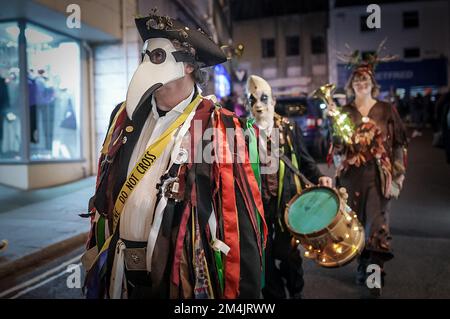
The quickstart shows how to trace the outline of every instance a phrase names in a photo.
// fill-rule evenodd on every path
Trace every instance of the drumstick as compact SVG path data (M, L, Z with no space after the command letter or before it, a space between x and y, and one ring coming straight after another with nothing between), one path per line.
M305 185L310 187L315 185L312 182L304 176L298 169L294 167L291 161L285 154L281 154L280 157L280 159L284 161L287 166L298 176L301 178Z

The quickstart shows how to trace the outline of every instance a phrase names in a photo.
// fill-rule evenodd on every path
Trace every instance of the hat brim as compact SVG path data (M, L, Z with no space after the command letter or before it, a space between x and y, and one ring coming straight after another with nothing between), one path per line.
M226 56L219 46L215 43L203 33L197 30L185 26L177 20L171 19L172 25L168 28L162 28L160 29L149 26L148 20L157 18L157 16L149 17L137 18L135 20L136 26L141 37L144 42L149 39L156 38L164 38L172 40L177 40L181 43L186 42L190 44L195 50L195 60L203 67L213 66L224 62L227 60Z

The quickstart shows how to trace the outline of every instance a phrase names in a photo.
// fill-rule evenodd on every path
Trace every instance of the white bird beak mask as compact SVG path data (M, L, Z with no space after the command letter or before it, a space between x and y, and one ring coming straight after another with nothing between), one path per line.
M170 40L163 38L153 38L146 41L143 46L141 63L134 73L128 88L126 100L126 109L128 117L132 119L135 112L151 95L154 92L162 86L170 82L184 77L185 73L184 63L181 61L177 61L175 52L178 52Z

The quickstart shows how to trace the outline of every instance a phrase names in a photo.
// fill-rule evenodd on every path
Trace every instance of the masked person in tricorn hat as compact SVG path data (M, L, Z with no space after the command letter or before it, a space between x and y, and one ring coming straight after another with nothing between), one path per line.
M225 62L226 58L218 46L201 31L192 29L171 18L152 15L134 20L144 43L141 62L134 74L128 89L126 101L118 105L112 113L108 131L101 153L95 194L89 203L92 228L83 261L88 271L85 286L87 298L260 298L263 255L266 236L266 229L260 192L248 156L248 148L242 131L249 129L245 122L202 95L198 86L203 68Z
M246 96L247 106L258 128L259 144L259 155L261 170L261 186L265 216L268 228L268 236L265 257L266 264L265 273L265 285L262 291L265 299L301 298L301 294L304 283L303 278L302 260L298 246L293 239L285 224L284 213L288 202L306 186L303 180L295 174L293 170L299 170L311 183L332 187L332 178L323 175L318 168L316 163L307 151L299 126L274 112L276 102L269 84L263 78L251 74L246 85ZM287 289L289 296L285 295Z

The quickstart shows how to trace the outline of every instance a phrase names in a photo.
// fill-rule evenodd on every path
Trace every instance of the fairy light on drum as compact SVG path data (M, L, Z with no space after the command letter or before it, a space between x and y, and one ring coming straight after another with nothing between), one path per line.
M356 213L347 205L347 191L343 188L338 189L319 186L313 186L292 198L285 211L285 217L287 228L293 234L292 244L300 244L303 248L301 255L315 262L319 265L327 268L340 267L350 262L356 257L364 245L364 230L355 217ZM310 222L313 211L315 218L313 223Z

